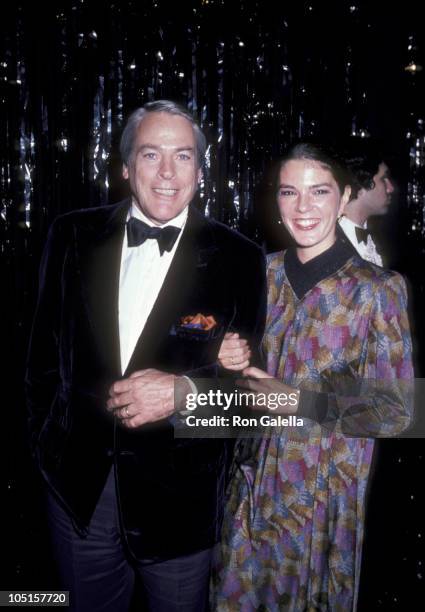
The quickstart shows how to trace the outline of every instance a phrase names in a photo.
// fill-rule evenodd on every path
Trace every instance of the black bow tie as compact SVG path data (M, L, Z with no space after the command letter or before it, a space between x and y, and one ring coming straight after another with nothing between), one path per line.
M142 244L148 239L157 239L161 257L165 251L171 251L180 232L180 228L173 226L167 226L162 228L158 227L152 227L140 220L132 216L127 223L127 239L129 247L135 247Z
M359 243L364 242L365 246L367 244L368 236L372 233L367 229L356 226L355 229L356 236Z

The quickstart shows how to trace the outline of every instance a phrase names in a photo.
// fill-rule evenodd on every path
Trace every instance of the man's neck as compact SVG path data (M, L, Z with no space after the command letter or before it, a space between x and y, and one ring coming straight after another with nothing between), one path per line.
M352 201L346 208L344 212L345 216L358 226L363 227L365 226L368 218L367 214L361 210L361 207L357 206L351 206L352 204L356 204L356 201Z

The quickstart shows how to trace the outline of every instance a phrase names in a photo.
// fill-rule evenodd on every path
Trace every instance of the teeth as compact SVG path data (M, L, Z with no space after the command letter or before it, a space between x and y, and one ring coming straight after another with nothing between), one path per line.
M296 219L298 220L294 220L297 225L300 225L306 227L313 225L319 222L319 220L317 219Z
M154 188L153 191L161 195L172 196L176 194L177 193L177 189L166 189Z

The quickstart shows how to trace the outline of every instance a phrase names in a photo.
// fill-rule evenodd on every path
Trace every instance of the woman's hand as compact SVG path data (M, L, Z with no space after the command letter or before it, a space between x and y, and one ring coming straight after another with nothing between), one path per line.
M225 335L219 351L218 360L221 366L229 370L238 371L248 367L250 362L251 352L247 340L240 338L238 333L229 333L228 331Z
M265 410L279 414L294 414L297 412L299 399L299 390L289 386L260 369L255 367L248 367L243 370L244 378L237 381L238 386L248 390L254 393L258 396L260 393L264 397L265 401L259 402L255 402L252 408L264 411Z

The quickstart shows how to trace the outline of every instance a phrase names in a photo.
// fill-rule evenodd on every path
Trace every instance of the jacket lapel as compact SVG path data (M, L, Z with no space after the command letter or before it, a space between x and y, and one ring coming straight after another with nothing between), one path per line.
M121 254L125 228L125 224L130 202L128 200L119 204L110 211L106 221L102 218L102 227L96 226L85 228L86 232L81 248L83 283L83 291L87 300L87 312L98 348L98 354L105 370L113 377L117 378L121 375L120 366L118 306Z
M196 284L199 270L206 266L211 256L217 249L212 241L208 223L200 213L191 207L189 211L188 219L180 242L155 303L139 338L125 374L140 368L160 366L160 358L161 348L172 326L176 321L196 288Z
M82 276L83 298L87 305L87 316L95 338L99 360L106 375L116 379L121 378L118 310L121 255L127 215L131 202L127 200L111 208L105 222L105 217L101 217L98 224L93 223L84 228L79 251ZM190 206L188 218L182 237L161 289L134 350L124 375L126 376L136 369L161 366L161 348L171 328L181 313L190 314L184 310L190 298L197 290L197 280L218 248L215 244L209 223L198 211Z

